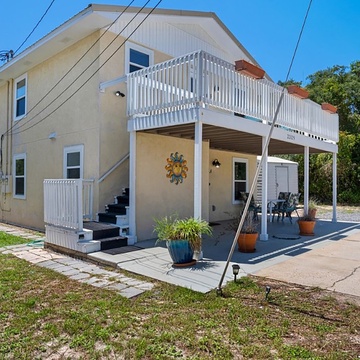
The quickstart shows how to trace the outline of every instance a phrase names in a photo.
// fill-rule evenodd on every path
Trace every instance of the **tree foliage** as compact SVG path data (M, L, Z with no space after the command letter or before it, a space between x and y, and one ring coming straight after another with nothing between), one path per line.
M360 83L360 61L354 61L349 67L336 65L325 70L318 71L308 77L309 82L305 87L309 92L310 99L320 104L324 102L328 102L338 108L340 133L338 147L339 147L337 163L338 185L337 189L339 202L343 203L356 204L360 204ZM311 154L309 167L310 173L309 191L311 195L323 202L332 203L332 154L322 153L324 154ZM303 176L304 162L303 155L291 155L286 158L299 162L299 179L300 191L303 192L303 186L304 174ZM301 82L297 82L291 79L287 82L278 85L286 86L292 84L302 86Z

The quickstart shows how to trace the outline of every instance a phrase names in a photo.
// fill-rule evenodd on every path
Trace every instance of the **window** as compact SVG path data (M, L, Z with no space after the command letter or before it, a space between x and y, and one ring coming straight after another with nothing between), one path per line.
M27 97L27 77L28 76L24 75L15 80L14 93L14 120L18 120L22 118L22 117L26 115Z
M71 179L76 179L83 178L83 149L84 149L83 145L79 145L75 146L71 146L64 149L64 178Z
M153 51L150 50L141 46L126 42L125 53L125 73L129 73L148 67L153 64Z
M25 199L26 191L26 154L16 154L18 155L14 155L13 168L13 181L14 185L13 194L15 198Z
M240 201L240 192L247 192L248 186L248 160L246 159L237 158L233 158L233 203L239 203Z

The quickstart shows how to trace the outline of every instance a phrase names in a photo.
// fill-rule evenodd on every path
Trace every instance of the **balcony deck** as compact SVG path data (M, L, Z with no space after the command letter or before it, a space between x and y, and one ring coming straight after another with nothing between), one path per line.
M239 138L239 132L249 140L245 147L252 153L261 154L261 142L258 137L266 136L272 123L275 110L283 91L284 97L279 113L273 137L273 146L269 148L269 153L279 154L278 150L284 150L283 141L294 146L286 148L286 153L299 153L301 146L308 146L315 152L329 151L337 152L339 120L337 114L332 114L322 110L321 106L308 99L302 99L290 94L286 90L266 79L254 79L235 70L235 66L203 51L199 51L164 62L129 74L127 80L127 114L130 118L128 131L149 131L183 137L194 138L193 122L202 121L204 125L204 137L211 139L212 147L223 148L223 144L234 143L228 139ZM222 145L219 139L219 131L224 133ZM233 146L230 150L243 151Z

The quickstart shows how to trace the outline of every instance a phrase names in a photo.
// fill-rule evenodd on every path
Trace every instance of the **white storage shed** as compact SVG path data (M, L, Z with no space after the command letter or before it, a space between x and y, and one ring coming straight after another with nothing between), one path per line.
M268 199L277 199L279 192L287 192L298 193L298 163L280 158L276 157L272 157L268 156ZM261 202L262 171L260 173L257 185L257 194L256 192L257 201ZM257 160L259 165L261 157L258 156Z

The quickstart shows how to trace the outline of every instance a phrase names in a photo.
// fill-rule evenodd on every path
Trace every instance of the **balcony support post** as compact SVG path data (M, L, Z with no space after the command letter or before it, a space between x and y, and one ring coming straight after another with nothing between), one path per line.
M337 222L337 179L337 153L334 152L333 155L333 198L333 211L332 222Z
M266 137L262 137L262 144L263 148L266 147L263 150L263 156L264 158L262 162L258 165L263 167L262 168L262 201L261 199L262 206L261 223L261 227L260 240L265 241L269 240L268 239L267 226L267 204L268 198L267 200L268 184L268 149L266 146ZM271 218L272 214L270 214Z
M309 148L310 147L306 146L304 148L304 212L305 214L308 212L309 194Z
M129 165L130 163L129 172L129 184L130 188L129 197L129 234L132 238L132 242L137 243L136 236L136 138L137 136L136 131L130 131L130 148Z
M198 120L195 123L195 130L194 153L194 218L202 219L202 130L203 130L202 126L202 122Z

